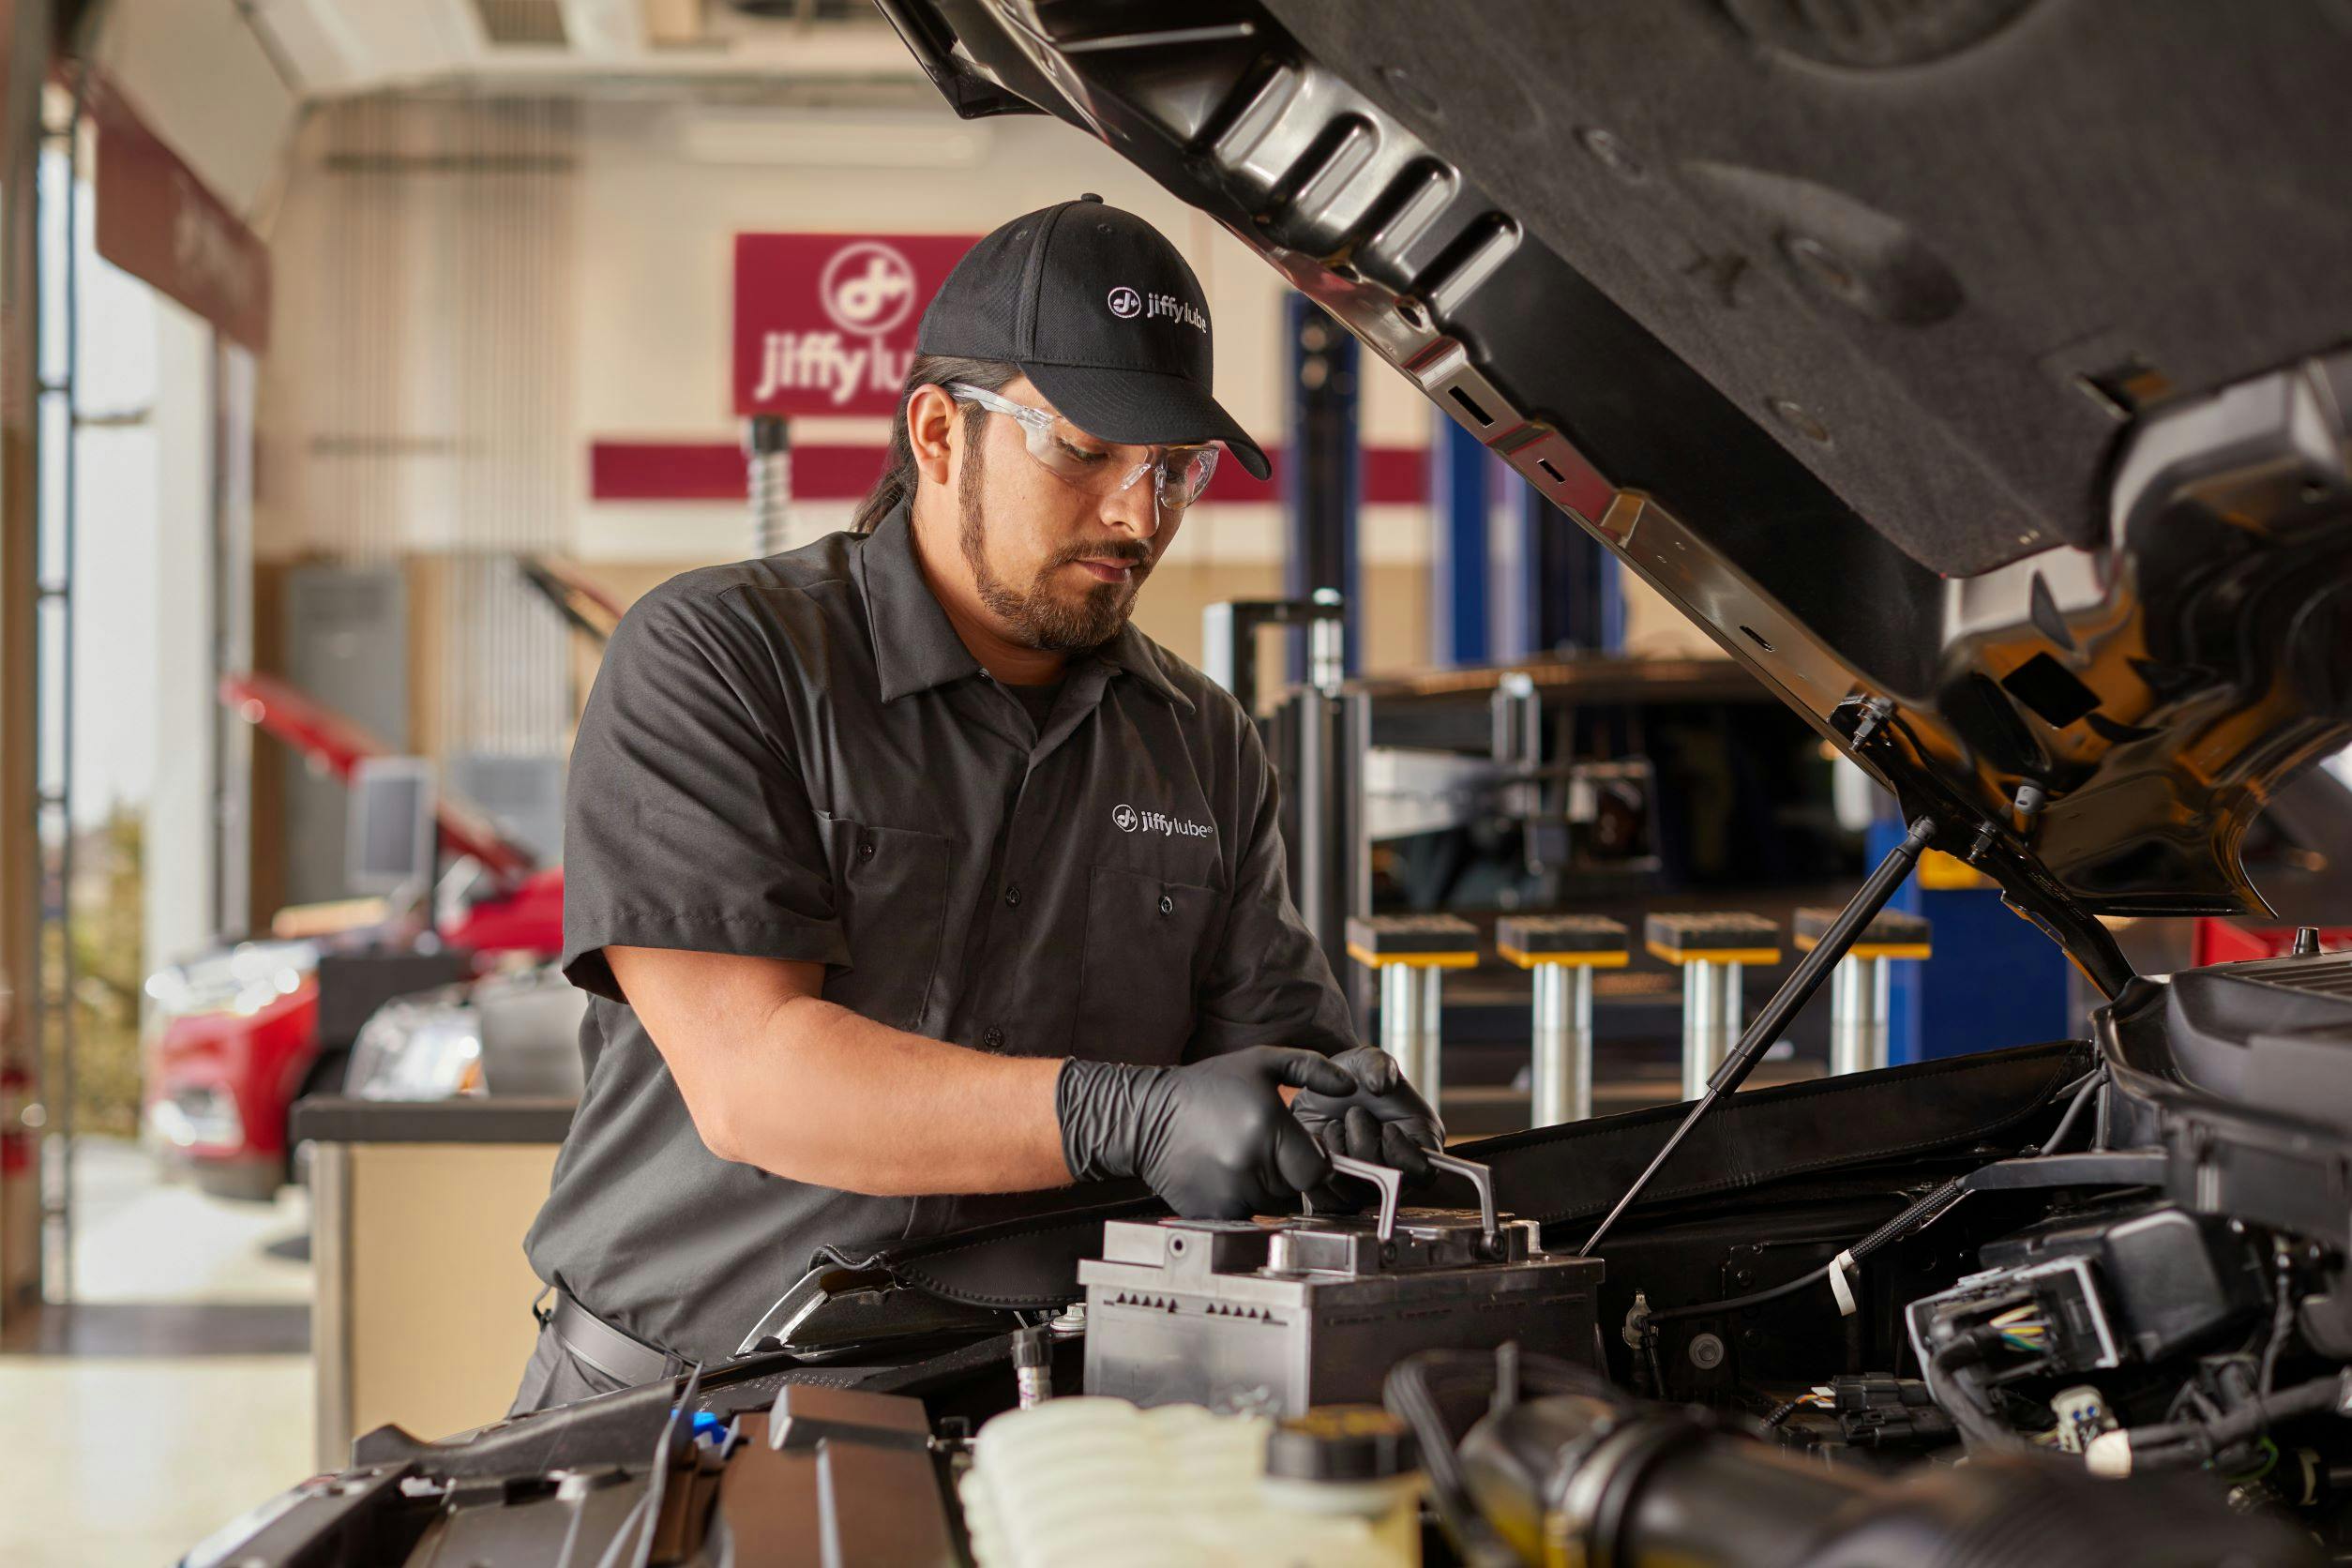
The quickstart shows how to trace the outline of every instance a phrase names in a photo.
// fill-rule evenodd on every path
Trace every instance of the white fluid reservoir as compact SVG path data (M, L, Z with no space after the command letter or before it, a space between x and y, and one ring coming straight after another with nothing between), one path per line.
M1269 1487L1262 1473L1270 1424L1262 1418L1214 1415L1199 1406L1171 1405L1142 1410L1119 1398L1067 1397L997 1416L982 1428L959 1492L980 1568L1188 1568L1208 1563L1266 1568L1417 1568L1416 1483L1393 1483L1381 1489L1335 1488L1327 1500L1296 1484Z

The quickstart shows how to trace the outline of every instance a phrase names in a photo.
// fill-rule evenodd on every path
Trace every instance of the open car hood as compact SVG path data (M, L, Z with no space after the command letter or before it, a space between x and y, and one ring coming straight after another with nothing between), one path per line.
M1778 0L1673 0L1610 6L1409 0L878 0L959 114L1045 111L1093 134L1260 253L1763 679L2046 927L2111 994L2130 971L2098 915L2267 912L2239 863L2239 841L2266 800L2306 764L2344 744L2352 709L2352 8L2328 0L2251 7L2150 7L2119 0L1933 0L1898 7L1807 7Z

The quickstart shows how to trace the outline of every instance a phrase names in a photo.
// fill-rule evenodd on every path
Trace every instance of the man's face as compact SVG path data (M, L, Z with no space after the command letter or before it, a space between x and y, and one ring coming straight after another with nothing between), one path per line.
M957 484L960 546L983 606L1001 622L998 630L1017 644L1061 653L1094 648L1117 634L1128 619L1141 585L1179 530L1183 515L1161 506L1150 474L1122 491L1096 497L1046 471L1030 455L1021 425L1009 417L966 407L963 414L966 440ZM1126 473L1150 456L1150 449L1078 438L1113 472ZM1000 390L1003 398L1033 407L1050 408L1026 379L1018 377Z

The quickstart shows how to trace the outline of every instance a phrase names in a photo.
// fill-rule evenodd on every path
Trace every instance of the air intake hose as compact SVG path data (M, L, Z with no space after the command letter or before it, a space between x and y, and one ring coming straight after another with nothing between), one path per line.
M1892 1476L1854 1467L1832 1468L1717 1424L1706 1412L1652 1405L1627 1408L1578 1394L1507 1403L1475 1424L1461 1443L1457 1459L1468 1500L1524 1562L1582 1562L1597 1568L1877 1568L1897 1562L1931 1568L2283 1568L2321 1563L2309 1539L2274 1519L2229 1512L2215 1489L2174 1476L2156 1485L2092 1478L2076 1463L2026 1453L1978 1455L1964 1467L1922 1465Z

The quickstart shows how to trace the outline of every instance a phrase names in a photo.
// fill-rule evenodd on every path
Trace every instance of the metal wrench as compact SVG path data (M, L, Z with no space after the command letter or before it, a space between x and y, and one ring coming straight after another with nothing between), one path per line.
M1380 1190L1380 1201L1377 1221L1377 1237L1384 1244L1392 1239L1401 1197L1403 1173L1395 1168L1339 1154L1331 1154L1328 1159L1334 1172L1358 1178L1372 1184ZM1302 1193L1303 1213L1314 1214L1311 1196Z
M1491 1251L1499 1245L1499 1214L1490 1168L1485 1165L1470 1161L1439 1151L1427 1151L1425 1154L1432 1168L1452 1172L1467 1180L1476 1193L1479 1202L1484 1242Z

